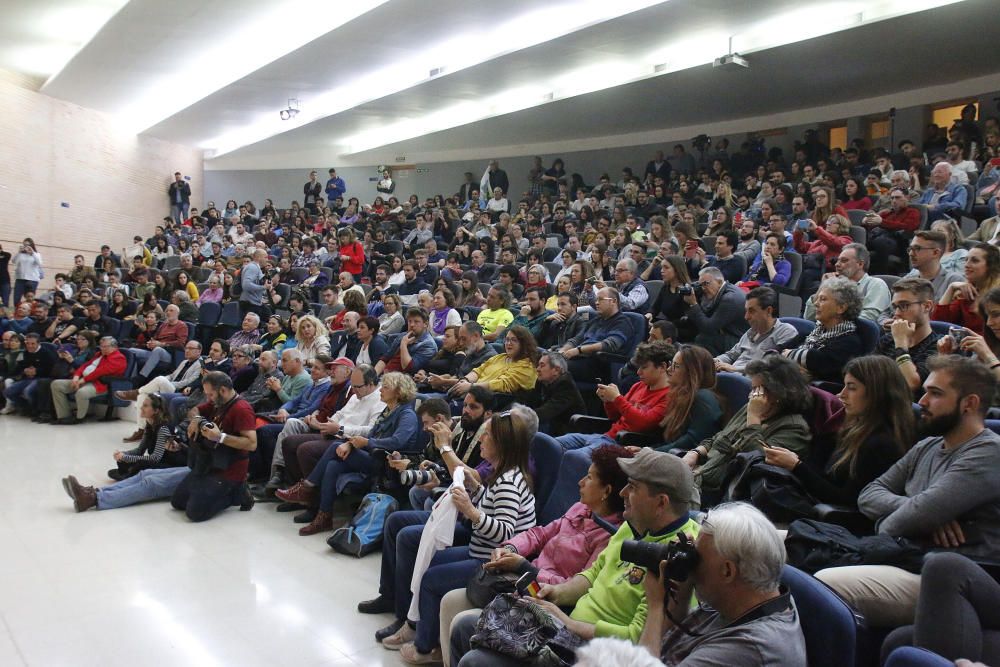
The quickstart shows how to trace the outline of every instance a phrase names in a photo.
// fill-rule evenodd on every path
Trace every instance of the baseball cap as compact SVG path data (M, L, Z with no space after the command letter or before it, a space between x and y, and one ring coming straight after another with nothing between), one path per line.
M352 369L356 367L353 361L346 357L339 357L327 365L330 367L338 365L347 367Z
M669 453L656 451L649 448L642 448L633 458L618 458L618 463L623 472L631 479L656 485L667 489L672 501L679 502L691 502L694 489L693 471L678 457Z

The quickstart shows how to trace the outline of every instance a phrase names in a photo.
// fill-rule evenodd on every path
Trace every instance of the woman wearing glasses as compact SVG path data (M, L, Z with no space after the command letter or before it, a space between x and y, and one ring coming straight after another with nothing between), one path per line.
M531 409L515 405L511 410L494 416L485 423L480 446L481 457L490 465L491 471L482 481L474 470L466 468L466 487L451 489L453 502L466 522L456 524L454 546L436 552L421 580L419 592L419 621L412 621L410 586L421 535L430 512L395 512L386 524L379 598L358 605L361 613L381 613L394 610L398 619L375 635L387 650L400 650L402 659L410 663L441 662L439 642L439 610L441 598L448 592L462 587L502 544L535 525L535 504L528 467L530 442L537 428ZM448 429L446 424L435 424L431 429Z

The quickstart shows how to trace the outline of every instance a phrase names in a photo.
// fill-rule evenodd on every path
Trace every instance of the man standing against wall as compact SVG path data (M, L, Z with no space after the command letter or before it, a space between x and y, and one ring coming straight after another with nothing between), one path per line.
M190 207L190 200L191 192L190 185L183 178L182 173L178 171L174 175L174 180L170 185L168 189L168 193L171 209L171 216L178 225L182 224L187 218Z

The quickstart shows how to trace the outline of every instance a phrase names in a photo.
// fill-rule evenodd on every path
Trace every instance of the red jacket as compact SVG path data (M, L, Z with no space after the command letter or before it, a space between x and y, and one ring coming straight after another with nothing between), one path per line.
M109 355L104 356L99 352L87 362L79 367L74 373L74 377L82 378L85 383L93 383L98 393L104 393L108 391L108 387L100 380L105 377L123 376L127 368L127 359L121 351L117 349ZM99 364L93 372L86 375L84 373L96 357L101 357Z
M953 323L958 326L964 326L979 335L983 335L985 324L973 302L965 299L957 298L947 305L937 304L931 314L933 320Z
M920 223L920 213L915 207L907 206L898 212L891 210L882 211L879 215L882 219L880 226L885 229L894 231L898 230L912 232L916 231Z
M660 423L666 414L669 386L651 392L646 384L640 381L635 383L624 397L620 395L613 401L603 404L607 415L614 423L606 435L613 440L619 431L630 431L644 433L657 433L660 428Z
M356 275L362 273L365 256L363 246L359 241L354 243L341 246L339 250L340 254L351 258L347 260L342 260L341 266L341 270Z
M802 231L797 228L793 234L794 246L797 251L802 254L823 254L825 258L825 266L832 267L844 246L853 242L853 238L849 235L835 236L822 227L817 225L815 232L818 237L815 241L810 242L806 240Z

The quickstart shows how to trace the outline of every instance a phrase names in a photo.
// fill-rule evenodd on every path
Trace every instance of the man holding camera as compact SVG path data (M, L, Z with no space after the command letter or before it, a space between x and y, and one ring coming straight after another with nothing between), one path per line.
M174 508L185 511L187 517L195 523L208 520L230 506L239 505L242 512L251 509L254 503L247 484L249 453L256 449L255 415L250 405L234 390L231 378L223 372L211 371L202 378L202 387L207 400L189 413L190 421L188 428L190 473L179 485L170 500Z
M785 560L785 548L778 531L759 510L745 503L729 503L714 508L704 522L694 546L693 571L674 567L670 560L661 561L658 572L648 572L644 584L648 613L639 643L668 666L683 664L716 665L732 664L749 667L768 665L805 665L809 663L797 611L789 592L778 585ZM670 601L666 601L667 584L671 577L679 585ZM692 590L697 594L699 606L688 614Z
M621 493L625 503L624 522L590 568L561 584L541 586L536 604L562 622L569 631L585 640L601 637L615 637L637 643L647 621L647 593L644 586L648 567L647 562L630 562L627 558L655 563L676 553L679 535L694 539L700 527L689 515L689 504L694 488L693 476L680 459L670 454L644 448L634 458L618 458L618 463L630 480ZM461 657L459 664L463 667L521 664L510 658L485 649L470 650L470 638L476 631L476 615L458 616L451 628L451 654L453 658ZM573 607L568 616L561 607Z
M722 273L718 268L711 267L700 270L698 277L698 283L685 293L683 299L689 306L685 317L689 332L692 328L697 332L693 338L695 343L706 348L714 355L720 355L735 346L749 326L744 319L745 305L745 296L739 288L726 282Z

